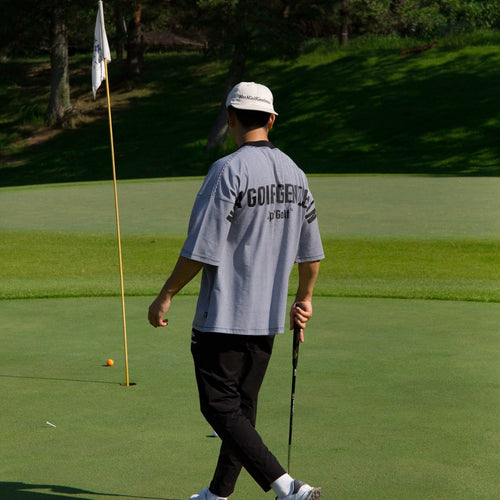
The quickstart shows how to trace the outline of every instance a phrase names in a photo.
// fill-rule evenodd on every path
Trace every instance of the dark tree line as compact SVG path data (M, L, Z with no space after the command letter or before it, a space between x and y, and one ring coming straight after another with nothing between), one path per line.
M221 91L221 109L209 136L207 147L211 148L225 141L227 133L223 103L230 88L242 78L247 58L256 54L292 58L297 56L307 39L315 38L338 39L340 44L347 44L351 37L368 33L405 36L428 39L450 32L458 32L480 28L500 28L500 2L463 0L104 0L104 8L108 38L117 58L127 62L124 66L129 77L140 74L145 50L159 40L203 49L211 57L223 57L230 60L225 86ZM93 31L98 1L80 0L24 0L19 2L0 0L4 21L0 26L0 58L50 53L51 61L51 92L46 115L46 124L51 127L62 122L71 110L68 64L69 54L78 51L91 52Z

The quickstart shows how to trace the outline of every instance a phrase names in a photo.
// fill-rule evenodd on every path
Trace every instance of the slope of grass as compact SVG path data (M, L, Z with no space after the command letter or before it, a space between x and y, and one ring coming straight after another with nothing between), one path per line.
M407 56L398 55L409 41L361 39L346 48L320 46L293 62L276 60L248 61L244 79L264 82L273 89L279 116L272 138L277 145L289 153L308 173L357 172L392 172L475 175L499 175L499 143L500 123L496 111L500 34L493 31L486 36L445 39L433 50ZM115 143L119 179L204 174L213 157L204 152L205 141L218 109L228 62L212 62L200 54L150 54L146 59L144 75L135 82L122 81L120 62L110 64ZM97 101L93 103L90 88L90 67L88 57L74 57L71 64L72 101L76 111L73 130L44 131L40 124L49 92L49 69L47 60L1 62L0 95L6 103L0 118L0 186L103 179L111 178L108 130L105 94L100 91Z

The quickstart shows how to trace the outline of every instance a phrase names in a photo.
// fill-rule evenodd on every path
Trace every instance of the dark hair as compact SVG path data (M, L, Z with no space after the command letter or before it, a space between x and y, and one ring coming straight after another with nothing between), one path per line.
M260 111L239 109L229 106L227 111L234 113L240 122L246 129L251 130L258 128L266 127L270 117L270 113Z

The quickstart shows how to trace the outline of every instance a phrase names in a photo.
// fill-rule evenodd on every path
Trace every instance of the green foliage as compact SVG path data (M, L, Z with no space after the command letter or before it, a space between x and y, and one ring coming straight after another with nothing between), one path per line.
M500 23L500 4L496 2L473 1L467 0L407 0L403 1L385 0L350 0L349 5L350 29L352 35L363 34L395 34L427 39L451 33L463 33L485 28L488 29L498 27Z
M500 2L469 0L351 0L347 2L326 0L283 2L276 0L199 0L195 2L186 0L143 0L142 4L142 21L146 30L166 30L208 39L210 53L224 56L230 53L236 40L244 40L251 52L294 57L303 43L310 38L332 38L340 36L342 21L347 21L351 37L363 34L394 34L428 39L447 33L462 33L480 29L498 28L500 24ZM0 25L0 51L20 56L41 54L49 50L50 13L54 2L46 0L26 0L22 2L5 2L3 14L10 22ZM74 51L82 51L89 46L96 13L96 5L85 0L63 1L66 5L70 48ZM139 3L133 0L108 0L104 4L107 31L110 41L118 41L120 26L129 22Z
M49 11L47 9L47 2L36 0L26 0L22 2L18 2L2 1L2 14L4 22L0 23L0 53L8 54L13 53L20 56L30 56L37 55L48 52L50 45L49 37L50 21Z
M200 10L197 22L202 23L203 29L208 41L209 51L214 54L227 56L231 54L235 46L242 47L247 54L263 54L287 58L296 56L304 39L311 33L311 23L316 22L319 16L324 13L326 2L317 1L313 2L295 2L285 7L279 0L246 0L242 1L226 0L199 0L197 4Z
M462 33L484 28L492 28L500 25L500 4L496 2L490 2L463 0L444 0L440 1L426 0L411 0L401 3L396 12L400 19L399 33L426 38L439 36L444 33Z
M45 108L42 103L36 103L32 104L27 104L23 105L19 108L19 112L20 122L24 124L35 124L42 125L44 120Z

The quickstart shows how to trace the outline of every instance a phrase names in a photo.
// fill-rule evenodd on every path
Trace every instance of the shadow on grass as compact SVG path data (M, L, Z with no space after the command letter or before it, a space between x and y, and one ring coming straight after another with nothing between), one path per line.
M39 484L31 484L20 482L0 482L0 498L7 500L50 500L73 499L78 498L82 500L92 500L81 496L75 497L75 495L87 495L120 499L155 500L181 500L172 498L129 495L97 492L64 486ZM30 491L32 490L47 490L45 491Z
M497 160L500 150L497 138L500 131L500 125L493 112L496 93L493 74L497 54L489 51L472 58L452 51L435 52L404 60L396 54L357 54L340 58L304 69L293 66L282 68L271 76L270 86L277 89L277 101L286 101L295 118L278 124L275 134L287 139L285 151L310 173L406 173L440 175L497 176L500 172ZM297 88L308 89L299 94ZM476 89L481 89L480 98ZM276 140L278 147L282 140Z
M273 142L293 157L307 173L404 173L442 175L491 176L500 175L498 162L500 123L496 115L498 54L488 48L474 55L446 48L402 59L395 50L328 55L322 63L311 62L308 66L273 61L251 65L245 76L246 80L262 81L273 88L282 113L272 137ZM204 175L213 158L204 152L205 141L219 107L219 98L226 70L223 62L210 63L200 53L147 57L145 75L130 87L122 83L112 92L117 102L113 122L118 178L125 179ZM61 133L46 141L12 151L2 160L0 154L0 186L80 181L109 180L111 172L108 123L102 94L95 105L87 103L87 113L93 113L101 119ZM40 95L31 88L46 89L46 66L46 62L39 68L31 68L18 87L14 104L21 105L27 97L26 85L32 97L25 114L40 105ZM26 118L21 115L16 122L7 122L0 127L0 138L16 129L21 136ZM4 63L5 72L17 76L27 69ZM110 81L119 81L119 67L113 66ZM85 60L73 62L75 71L83 71ZM73 86L72 92L82 92L83 87ZM15 115L15 108L11 104L10 115Z
M42 380L61 381L74 382L85 383L106 384L117 385L117 382L105 381L92 380L72 379L52 377L31 376L15 375L10 375L0 374L0 378L10 378L23 379ZM9 498L7 497L0 497L1 498Z

